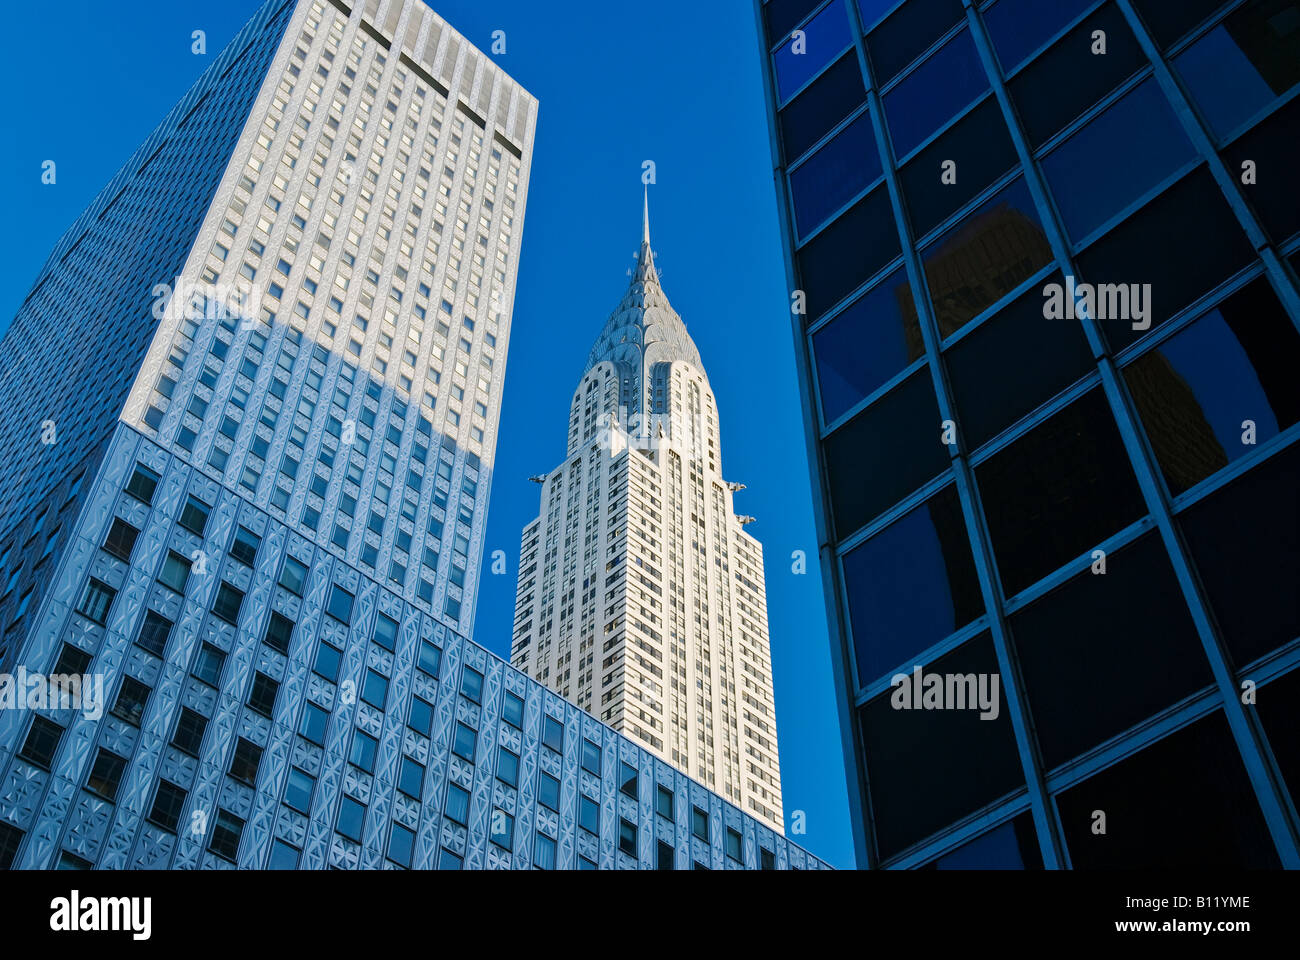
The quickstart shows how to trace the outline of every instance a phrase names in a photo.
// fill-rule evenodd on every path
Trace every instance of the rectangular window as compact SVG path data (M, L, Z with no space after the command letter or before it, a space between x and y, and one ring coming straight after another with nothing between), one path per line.
M519 756L503 747L499 751L497 769L497 778L512 787L518 786Z
M294 595L302 597L307 577L307 566L292 556L286 556L279 580L279 585Z
M174 623L153 610L148 610L143 624L136 640L137 645L158 657L163 657L167 642Z
M270 618L264 640L268 646L282 653L287 653L290 645L294 624L291 620L279 613L273 611Z
M408 718L408 726L427 737L430 736L433 717L433 710L432 705L418 697L413 697Z
M135 470L124 489L126 493L147 505L151 505L153 495L160 479L159 475L141 464L137 463Z
M259 671L255 675L247 703L250 708L267 717L272 716L279 686L279 682Z
M239 737L228 774L235 779L250 785L255 783L263 748L241 737Z
M244 597L244 593L223 580L220 585L212 609L212 613L223 621L233 625L237 625Z
M675 869L675 848L670 844L658 839L657 844L656 869L661 870L671 870Z
M637 829L636 825L625 819L620 818L619 829L619 848L621 852L633 857L637 856Z
M448 785L446 812L447 817L454 822L463 825L467 825L470 799L469 793L461 787L453 783Z
M160 780L157 789L149 817L149 821L169 832L175 832L180 820L180 817L188 791L166 780Z
M201 747L208 721L200 714L187 708L182 708L172 740L172 744L185 753L197 757L201 751Z
M287 780L283 803L290 808L304 814L309 814L314 786L316 781L311 775L299 768L293 766Z
M547 870L554 870L556 866L556 840L544 834L537 833L534 848L534 864L538 869Z
M260 537L243 526L239 526L229 551L230 556L246 566L252 567L255 561L258 548L260 544Z
M373 641L386 650L393 651L395 647L398 623L380 612L377 616L377 620Z
M673 811L673 805L674 795L672 790L662 785L658 785L656 795L656 809L659 815L671 822L674 820Z
M582 769L596 776L600 776L601 770L601 748L596 744L584 738L582 746L581 763Z
M491 842L507 850L511 850L513 845L514 816L499 808L494 808L491 813L489 826Z
M388 678L373 670L367 669L361 692L361 700L381 710L385 708L389 682Z
M50 767L64 728L43 717L35 716L19 755L37 765L47 769Z
M636 768L629 764L622 762L620 769L620 791L625 795L635 800L638 798L638 772Z
M692 820L692 832L698 838L709 843L709 816L707 812L698 807L693 807Z
M734 860L738 861L742 861L742 839L741 834L729 826L726 830L726 855Z
M187 584L191 569L191 562L173 551L169 551L158 576L158 581L170 589L183 595Z
M243 820L224 809L219 807L208 849L219 856L233 862L236 858L244 824Z
M552 810L558 812L559 808L560 785L558 780L551 775L544 772L539 772L538 787L538 802Z
M342 799L336 824L336 828L339 834L355 842L360 842L366 814L366 806L346 794Z
M336 584L332 584L330 595L326 610L328 614L346 625L350 623L353 607L354 595Z
M87 789L111 802L115 802L117 792L126 763L125 758L102 748L98 752L96 759L86 782Z
M204 643L201 647L196 659L192 674L198 679L210 686L217 688L225 659L225 653L214 646Z
M104 550L117 558L129 563L135 543L140 531L136 528L119 517L115 517L103 546Z
M481 703L483 675L478 671L466 666L463 670L461 685L461 694L474 703Z
M150 688L143 683L127 675L123 680L114 706L111 710L112 714L135 726L139 726L147 704Z
M467 761L474 762L477 732L463 723L457 721L453 742L453 752Z
M425 767L409 756L403 755L400 765L398 787L402 792L416 800L422 799L422 790L425 771Z
M184 528L201 537L203 536L211 506L193 495L189 495L178 522Z
M116 595L116 590L99 580L92 578L88 582L77 610L80 614L93 622L102 626L106 624L108 612Z
M585 795L579 795L579 825L588 832L594 835L599 835L599 826L600 814L599 805L593 800Z
M522 729L524 704L523 699L514 694L507 691L504 695L502 714L503 720L508 724L518 729Z
M355 730L353 736L351 750L349 756L349 762L367 773L373 773L377 753L378 741L373 737L360 730Z
M439 647L428 641L422 641L420 647L418 667L433 678L438 679L442 652Z

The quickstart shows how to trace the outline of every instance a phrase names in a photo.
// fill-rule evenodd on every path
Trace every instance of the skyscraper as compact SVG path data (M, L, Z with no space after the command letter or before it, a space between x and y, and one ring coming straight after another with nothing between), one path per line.
M1300 124L1300 7L1292 0L755 0L818 525L857 852L863 867L1021 867L1300 866L1298 719L1300 534L1295 493L1300 465L1300 288L1300 209L1288 165ZM997 683L985 711L956 700L908 703L912 677Z
M0 626L0 868L821 868L818 860L465 638L471 626L537 106L532 97L418 0L268 0L54 248L0 346Z
M566 461L541 478L541 513L522 533L511 663L778 830L783 824L761 544L743 529L749 518L734 514L732 496L743 485L723 479L719 413L698 350L660 285L651 248L647 200L639 252L628 288L591 349L571 402Z

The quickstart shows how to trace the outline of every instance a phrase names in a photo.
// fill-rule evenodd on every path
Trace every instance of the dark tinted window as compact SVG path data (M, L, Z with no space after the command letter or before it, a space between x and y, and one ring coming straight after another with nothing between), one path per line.
M944 355L961 428L968 448L974 450L1022 417L1049 400L1092 369L1092 355L1078 320L1044 320L1044 288L1035 285L963 338ZM1061 283L1060 275L1048 277L1046 283Z
M807 300L807 320L812 321L876 273L900 253L899 239L887 190L883 186L874 190L830 224L795 255Z
M812 349L817 369L818 385L825 422L832 422L923 354L924 349L906 273L900 267L812 335Z
M798 158L865 100L865 88L856 53L850 50L804 91L778 113L778 117L786 163Z
M1052 252L1042 229L1030 194L1022 178L1017 178L928 245L922 252L926 278L941 338L947 337L1009 293L1052 260Z
M964 17L960 0L910 0L902 5L869 34L866 41L874 74L878 85L884 86L935 42L949 29ZM881 0L858 0L863 24L868 30L878 17L882 4Z
M1300 635L1300 598L1295 585L1300 582L1300 508L1295 491L1300 490L1300 444L1293 444L1218 492L1190 507L1179 519L1233 660L1240 667Z
M822 0L772 0L764 6L763 11L769 45L773 45L787 36L793 28L805 18Z
M983 13L983 18L1004 71L1009 73L1026 57L1037 49L1092 3L1092 0L1000 0Z
M1257 689L1256 709L1278 766L1294 802L1300 795L1300 737L1296 737L1295 731L1300 728L1300 669L1293 670Z
M116 801L116 796L122 775L125 769L126 761L123 757L101 748L98 752L90 773L86 782L86 788L111 802Z
M1097 387L978 466L975 472L1002 581L1007 596L1015 595L1070 559L1093 549L1099 542L1141 517L1147 511L1112 416L1101 389Z
M1194 27L1203 22L1214 12L1225 4L1228 0L1180 0L1172 3L1167 0L1134 0L1133 5L1138 11L1159 46L1165 48L1171 45Z
M138 645L157 656L162 657L173 626L173 622L154 611L149 609L136 641Z
M1254 252L1210 174L1203 167L1191 173L1076 257L1082 281L1093 285L1142 283L1158 294L1148 300L1150 314L1144 321L1153 328L1255 259ZM1133 329L1131 320L1106 316L1098 319L1112 347L1118 351L1139 337L1143 331Z
M859 715L878 850L882 859L893 856L932 833L1022 786L1024 779L1012 728L1005 706L1004 685L998 677L996 718L982 719L980 709L896 709L892 702L904 688L896 688L860 708ZM988 634L982 634L924 668L923 672L943 675L946 689L948 675L983 677L984 690L990 701L998 666Z
M884 109L892 139L895 157L901 158L988 88L987 76L981 64L969 31L963 30L911 73L884 97Z
M1154 79L1148 79L1093 119L1042 160L1041 165L1068 234L1077 242L1167 177L1193 156L1193 150ZM1114 149L1117 143L1126 144L1123 151Z
M265 637L267 645L283 653L288 651L294 625L292 621L277 612L272 612Z
M1007 84L1030 145L1036 148L1066 126L1140 68L1146 61L1137 42L1118 9L1112 4L1107 4L1068 33ZM1104 30L1106 37L1106 54L1093 54L1095 30Z
M1280 864L1222 712L1216 712L1063 792L1056 798L1063 832L1073 866L1080 869L1125 869L1234 867L1275 868ZM1094 833L1094 810L1105 812L1105 835Z
M1300 365L1300 336L1265 279L1259 278L1185 329L1130 365L1123 371L1170 490L1176 495L1248 453L1300 419L1300 393L1294 380ZM1243 426L1247 420L1253 424L1252 431Z
M790 173L790 188L798 234L802 238L881 175L881 167L873 136L870 113L864 112L799 166Z
M950 485L843 557L844 574L859 677L865 686L983 613L983 603L956 489Z
M900 171L900 181L915 236L920 238L1017 164L1017 156L995 98L989 97L978 106L911 159Z
M929 371L923 368L835 431L823 443L836 533L841 539L946 469L949 461L947 448L942 444L940 419Z
M140 531L120 518L115 516L103 546L104 550L124 561L129 562L136 541Z
M1087 570L1009 617L1044 762L1053 768L1135 725L1212 682L1212 675L1161 540L1154 532L1107 557L1104 575Z
M1245 160L1253 161L1255 183L1241 185L1241 189L1270 236L1278 243L1300 230L1300 203L1295 202L1294 186L1291 180L1294 163L1294 145L1300 137L1300 98L1294 98L1223 152L1230 175L1236 175L1240 184Z
M980 835L947 854L921 868L932 870L983 870L987 869L1038 870L1043 868L1041 852L1031 814L1024 813L1011 820Z
M49 768L56 751L64 728L50 720L40 716L35 716L19 755L43 767Z
M1201 112L1216 134L1223 137L1300 81L1300 4L1293 0L1253 0L1232 13L1219 25L1178 56L1174 65Z

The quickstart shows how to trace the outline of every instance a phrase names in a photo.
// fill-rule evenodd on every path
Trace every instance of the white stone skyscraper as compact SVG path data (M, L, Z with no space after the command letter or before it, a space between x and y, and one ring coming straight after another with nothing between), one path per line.
M647 208L637 262L629 287L594 344L571 402L566 460L542 479L540 516L523 530L511 663L779 831L783 826L762 549L733 510L732 494L742 486L723 479L718 409L696 346L660 286L651 249Z

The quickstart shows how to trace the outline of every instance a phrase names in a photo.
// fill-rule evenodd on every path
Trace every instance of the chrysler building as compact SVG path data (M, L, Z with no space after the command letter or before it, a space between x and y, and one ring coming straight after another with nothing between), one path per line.
M512 653L512 664L779 831L783 821L761 544L743 529L751 518L735 515L731 498L742 485L723 480L718 408L695 343L660 286L649 238L648 211L644 211L641 242L630 284L593 345L571 401L566 459L537 482L541 484L540 514L522 533Z

